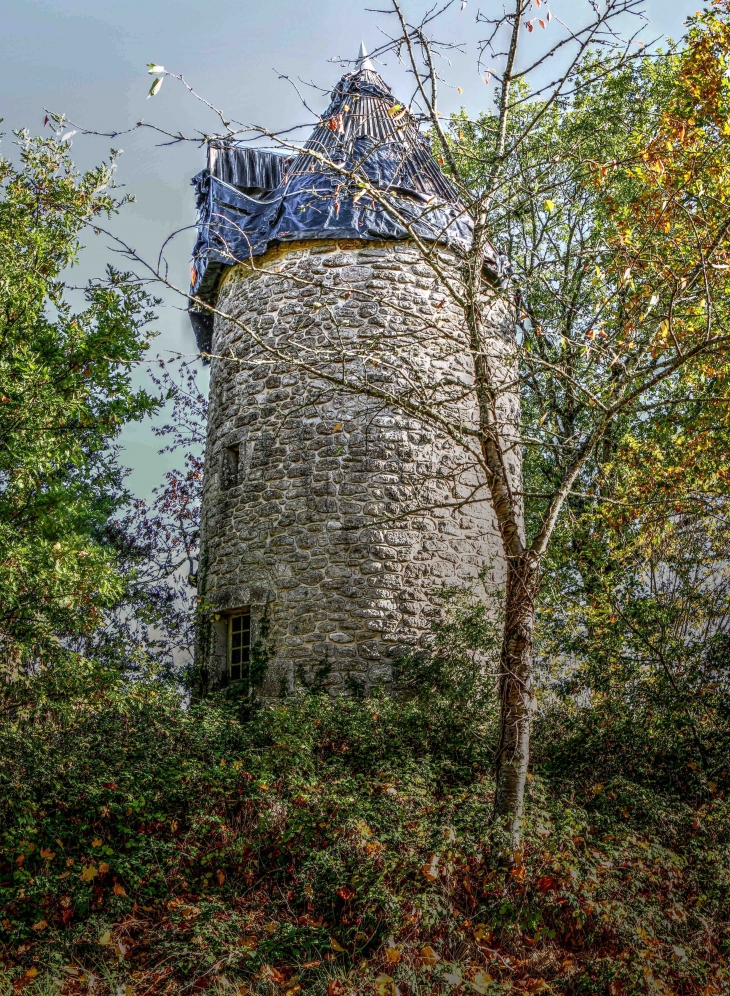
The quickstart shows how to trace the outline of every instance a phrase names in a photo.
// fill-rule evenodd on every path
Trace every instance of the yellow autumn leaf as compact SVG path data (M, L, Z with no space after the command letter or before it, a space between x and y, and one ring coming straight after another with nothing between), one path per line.
M47 921L43 919L39 920L39 921L32 925L32 929L39 932L45 929L48 925Z
M105 873L109 872L110 868L109 864L106 862L100 862L99 867L99 872L101 873Z
M93 865L89 865L83 867L80 878L83 881L92 881L94 877L98 874L98 869Z
M430 945L426 945L420 949L420 953L421 959L424 965L431 966L437 964L440 959L436 951Z
M126 891L124 887L119 883L115 883L113 887L113 894L120 896L127 896Z
M489 991L492 981L491 977L485 972L478 971L471 982L471 986L476 992L485 996Z
M95 838L92 842L92 847L101 847L103 842L101 838Z
M395 988L392 977L381 973L375 980L375 991L378 996L392 996Z
M110 930L106 930L98 937L98 943L103 946L109 945L111 942L111 934Z
M345 951L344 947L341 946L337 940L331 937L330 942L332 949L336 952L340 953Z

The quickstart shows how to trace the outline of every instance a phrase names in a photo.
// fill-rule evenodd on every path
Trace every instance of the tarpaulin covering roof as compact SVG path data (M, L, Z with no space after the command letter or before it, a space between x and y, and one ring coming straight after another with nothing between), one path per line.
M409 111L400 106L361 48L359 67L342 78L332 93L331 102L303 149L290 157L219 140L209 143L208 166L193 178L199 214L197 239L193 254L191 295L213 304L223 269L265 252L270 245L285 241L316 239L402 240L410 238L409 225L417 237L464 252L471 243L474 222L432 155L428 140L420 133ZM201 350L209 348L212 316L192 306L191 316ZM495 277L501 276L504 260L495 253L484 261ZM357 180L362 179L384 195L388 206L381 205Z

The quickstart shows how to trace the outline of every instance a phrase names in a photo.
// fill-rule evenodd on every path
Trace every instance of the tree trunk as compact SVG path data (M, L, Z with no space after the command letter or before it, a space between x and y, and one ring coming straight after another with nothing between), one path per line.
M510 836L512 850L519 850L525 785L529 759L530 727L533 710L532 667L535 599L539 585L539 558L531 551L526 551L520 555L509 559L508 566L504 630L500 661L500 737L496 760L495 820L505 824Z

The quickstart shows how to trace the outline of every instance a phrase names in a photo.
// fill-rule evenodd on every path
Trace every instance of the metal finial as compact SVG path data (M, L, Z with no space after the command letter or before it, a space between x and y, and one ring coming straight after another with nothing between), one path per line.
M374 65L369 57L364 45L362 41L358 55L357 70L367 70L376 71Z

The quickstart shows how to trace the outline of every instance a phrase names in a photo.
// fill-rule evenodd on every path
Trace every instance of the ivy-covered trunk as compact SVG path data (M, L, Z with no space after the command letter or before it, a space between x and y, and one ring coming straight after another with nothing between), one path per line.
M509 559L508 564L504 630L500 661L499 695L500 699L500 737L496 760L495 818L506 823L513 849L519 848L525 786L529 758L531 721L533 709L532 665L535 612L535 599L539 584L539 558L529 550L519 556Z

